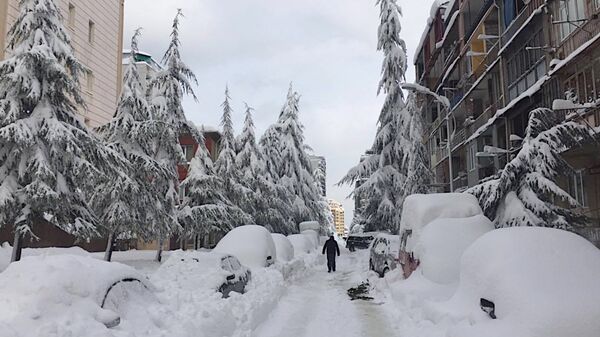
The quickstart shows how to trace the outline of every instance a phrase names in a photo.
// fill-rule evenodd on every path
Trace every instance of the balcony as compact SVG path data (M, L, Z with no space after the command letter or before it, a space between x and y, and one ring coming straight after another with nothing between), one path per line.
M600 33L600 20L595 19L587 22L579 28L570 34L565 40L561 42L558 48L558 55L563 56L560 58L566 58L581 46L593 38Z
M468 137L472 136L474 132L478 130L489 121L489 119L493 117L496 111L496 106L494 105L490 105L483 113L476 118L472 124L467 127L468 131L467 135Z
M526 22L532 15L537 10L546 3L546 0L530 0L529 4L526 7L511 23L502 35L501 39L502 41L502 45L504 46L511 41L514 36L520 31L522 27Z
M458 130L454 135L451 142L451 147L453 151L458 147L464 143L466 139L466 131L463 127L463 129Z
M465 37L466 40L469 40L473 33L477 28L480 24L490 7L494 4L494 0L485 0L485 1L475 18L475 19L471 25L465 32L466 32Z

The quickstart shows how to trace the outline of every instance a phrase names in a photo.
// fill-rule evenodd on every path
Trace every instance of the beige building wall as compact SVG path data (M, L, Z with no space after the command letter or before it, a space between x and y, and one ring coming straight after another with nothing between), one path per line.
M345 212L342 204L334 200L330 199L328 203L331 210L334 221L336 232L339 236L343 236L345 233Z
M77 57L90 71L90 76L85 75L80 78L82 94L87 104L87 110L81 109L80 114L88 126L97 127L109 121L114 114L119 93L121 88L124 0L55 0L61 10L64 24L71 37L71 41ZM0 44L3 48L0 52L0 59L4 59L6 52L6 35L18 14L18 0L0 0Z

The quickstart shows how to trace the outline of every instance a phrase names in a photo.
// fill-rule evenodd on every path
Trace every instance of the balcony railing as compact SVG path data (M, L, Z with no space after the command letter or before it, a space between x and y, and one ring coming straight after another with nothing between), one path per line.
M467 135L469 137L476 131L489 121L489 119L493 117L496 111L496 106L494 105L490 105L481 115L477 117L471 125L469 125Z
M521 28L536 10L545 4L546 0L530 0L525 9L513 20L509 26L502 35L502 45L505 46Z
M572 33L563 41L561 43L558 48L559 55L561 55L565 58L575 51L581 46L600 33L600 20L589 20L581 27L577 29Z
M451 142L451 147L453 151L459 146L464 143L464 142L466 139L466 131L463 127L463 129L458 130L454 135Z
M465 36L466 40L469 40L474 31L475 31L483 19L485 15L494 2L494 0L485 0L485 1L481 9L473 22L466 32Z

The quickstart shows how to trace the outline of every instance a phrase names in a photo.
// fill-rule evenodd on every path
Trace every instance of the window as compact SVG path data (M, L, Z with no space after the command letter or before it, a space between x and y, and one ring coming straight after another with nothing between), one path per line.
M95 24L94 22L90 20L89 22L88 31L88 42L91 43L89 44L94 43L95 37Z
M477 159L476 155L477 151L477 143L475 143L470 146L468 146L467 151L467 167L468 171L472 171L476 169L477 167Z
M581 207L587 207L585 198L584 181L584 170L580 170L574 172L569 179L569 194L578 202Z
M87 86L87 90L89 93L93 92L94 88L95 77L92 71L89 71L86 76Z
M194 151L194 146L192 145L181 145L183 153L187 163L190 163L192 159L193 159L195 154Z
M69 27L73 29L75 25L75 19L76 11L75 6L71 3L69 3L68 10L68 23Z
M539 29L525 42L519 52L515 53L507 62L509 89L509 101L514 99L534 84L546 74L546 64L544 60L544 50L545 43L542 29ZM525 47L531 47L529 50Z
M558 36L561 41L563 40L579 27L581 23L576 21L581 20L586 18L585 12L586 0L561 0L558 5L557 12L558 21L564 22L557 25L557 30ZM595 2L595 4L598 0L593 1Z

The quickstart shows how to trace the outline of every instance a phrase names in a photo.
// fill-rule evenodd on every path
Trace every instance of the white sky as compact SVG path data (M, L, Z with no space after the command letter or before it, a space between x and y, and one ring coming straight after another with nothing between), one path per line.
M238 133L243 125L244 101L256 109L255 120L258 136L277 118L290 82L301 95L301 120L305 126L306 143L313 147L315 154L326 156L328 197L343 202L346 212L346 225L350 224L353 213L353 201L346 198L352 188L334 186L350 167L356 164L361 154L372 145L382 101L376 94L379 79L382 54L376 51L379 11L374 0L152 0L125 0L125 49L129 47L131 32L138 27L144 27L140 48L160 60L168 43L171 24L177 8L182 8L186 17L182 21L181 34L183 59L197 75L199 84L195 91L199 101L185 100L186 117L199 124L218 126L225 85L229 85L234 110L233 119ZM433 0L397 0L404 12L402 36L407 44L410 65L407 80L414 81L413 55L425 26Z

